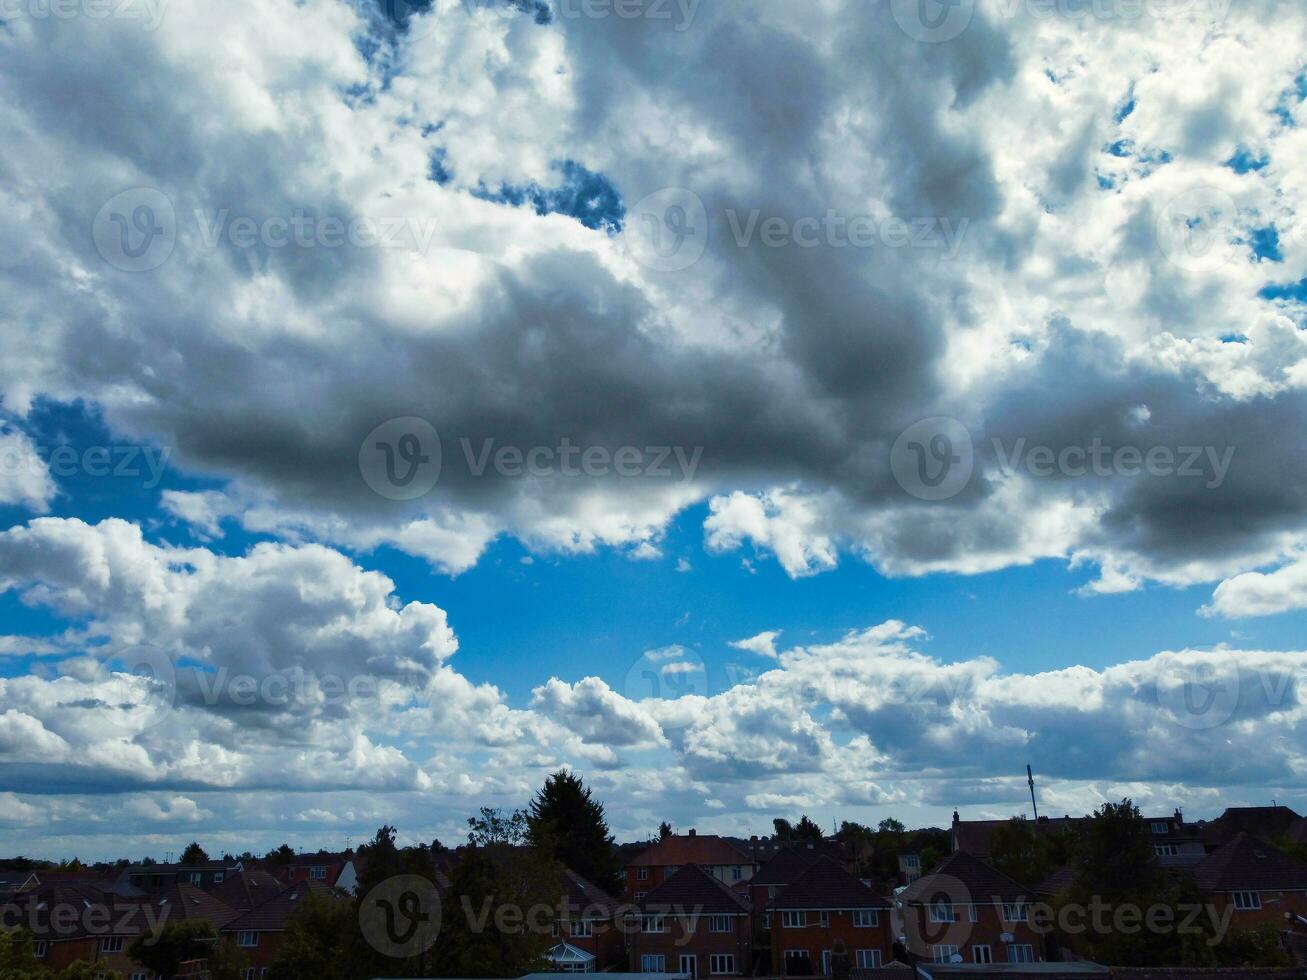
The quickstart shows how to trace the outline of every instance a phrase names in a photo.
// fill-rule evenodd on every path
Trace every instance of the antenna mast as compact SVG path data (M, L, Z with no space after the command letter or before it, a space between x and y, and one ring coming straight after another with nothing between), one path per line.
M1028 783L1030 791L1032 803L1032 807L1034 814L1036 822L1039 820L1032 769L1029 763L1027 767Z

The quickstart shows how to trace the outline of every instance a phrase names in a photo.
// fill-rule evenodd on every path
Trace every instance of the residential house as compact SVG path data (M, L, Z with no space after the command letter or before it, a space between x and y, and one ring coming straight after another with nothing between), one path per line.
M831 975L832 956L841 945L855 968L875 969L890 963L893 940L892 915L893 904L829 858L821 857L769 903L772 970L789 976Z
M1203 826L1186 822L1181 811L1177 808L1172 815L1144 817L1155 855L1164 867L1189 867L1201 860L1209 849L1204 845L1205 833ZM989 860L992 835L995 830L1007 824L1009 820L988 820L966 821L955 810L951 830L952 850L965 852L984 860ZM1040 817L1032 824L1037 832L1050 835L1068 831L1079 831L1090 817Z
M714 835L699 835L692 828L687 835L672 835L647 847L626 859L626 900L636 904L660 887L681 868L693 864L728 886L750 879L757 868L751 855L731 840Z
M317 880L294 882L263 903L228 920L221 928L222 942L234 944L245 958L244 980L260 980L265 977L282 944L289 920L310 895L325 902L345 901L340 892Z
M1230 841L1209 855L1190 871L1196 886L1222 915L1227 907L1233 907L1232 926L1238 928L1273 923L1283 928L1294 925L1294 919L1286 920L1286 913L1307 918L1307 864L1241 831Z
M315 881L351 894L357 892L358 876L353 852L336 853L319 851L315 853L296 855L293 861L284 866L281 875L286 884L291 884L304 881Z
M563 874L563 891L559 907L566 913L560 916L553 929L559 942L545 954L558 972L579 973L600 972L625 963L626 950L621 918L625 911L619 901L577 873L567 870Z
M1291 831L1303 818L1289 807L1281 805L1254 807L1230 807L1214 820L1199 824L1199 829L1209 850L1215 850L1232 840L1241 832L1258 839L1271 841L1287 837Z
M243 870L241 862L237 860L188 864L161 864L128 866L119 873L118 880L148 893L166 889L178 884L185 884L200 888L211 888L222 883L227 876Z
M765 969L773 969L771 930L770 904L784 889L793 883L822 858L823 852L815 846L793 844L776 852L745 884L751 915L751 932L754 945L754 964L763 964Z
M264 903L282 892L287 885L269 872L257 870L243 870L227 877L220 883L208 890L212 895L230 908L238 912L248 911Z
M745 900L717 876L694 863L681 868L651 892L638 906L639 922L628 937L631 970L645 973L673 973L695 978L715 976L749 975L752 969L750 915Z
M958 962L975 964L1043 962L1043 941L1030 924L1030 905L1035 890L1013 880L971 854L961 850L944 859L935 869L904 889L899 896L908 950L919 958L940 963Z

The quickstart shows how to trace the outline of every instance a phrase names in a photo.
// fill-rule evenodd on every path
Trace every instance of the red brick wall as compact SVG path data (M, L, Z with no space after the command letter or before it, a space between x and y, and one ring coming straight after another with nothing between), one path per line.
M869 927L854 927L852 913L847 911L832 911L828 913L828 927L821 926L819 912L805 912L806 926L802 928L784 928L780 914L773 913L771 921L771 938L772 972L779 975L784 972L786 951L807 950L814 973L821 973L823 951L833 951L837 940L842 940L852 963L856 967L856 949L879 949L882 964L888 964L892 960L891 913L887 908L878 911L877 925Z
M1043 939L1029 924L1029 918L1021 922L1009 922L1002 919L1000 905L974 905L977 921L971 922L968 906L958 904L953 908L957 919L952 925L930 922L928 909L924 906L912 905L904 909L905 930L911 951L925 960L933 959L933 946L937 944L956 945L964 963L976 962L973 946L989 945L993 963L1008 962L1007 945L1000 939L1003 933L1012 933L1015 945L1030 945L1035 963L1043 961L1044 946Z
M697 957L697 976L710 977L711 954L734 954L736 974L747 975L751 972L751 933L749 917L743 914L731 916L731 932L715 933L711 931L710 917L706 915L699 917L693 932L686 932L686 920L669 916L665 920L666 933L634 932L630 938L630 971L642 972L641 966L643 954L662 954L666 956L666 970L673 973L680 972L680 957L690 955Z
M1272 924L1282 928L1290 928L1284 917L1286 911L1291 911L1298 915L1307 917L1307 892L1259 891L1261 909L1233 909L1230 915L1230 929L1251 928ZM1219 918L1224 918L1226 908L1233 905L1233 896L1228 893L1213 893L1204 895L1204 899L1215 907Z

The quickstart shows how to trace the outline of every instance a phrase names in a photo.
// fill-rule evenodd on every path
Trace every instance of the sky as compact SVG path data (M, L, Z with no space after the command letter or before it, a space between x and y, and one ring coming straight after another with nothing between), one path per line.
M0 855L160 858L198 839L212 852L359 844L387 822L406 840L458 842L480 806L519 807L558 768L578 771L604 803L618 839L645 840L663 820L704 833L762 834L775 816L928 825L1027 812L1026 764L1035 768L1041 813L1080 813L1129 795L1147 811L1212 817L1231 804L1307 803L1307 435L1307 10L1294 0L811 0L231 0L218 7L189 0L13 0L0 19Z

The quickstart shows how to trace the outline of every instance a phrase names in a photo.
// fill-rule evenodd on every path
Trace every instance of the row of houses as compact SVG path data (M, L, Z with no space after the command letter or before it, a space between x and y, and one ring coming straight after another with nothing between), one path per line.
M966 821L954 814L951 853L921 874L906 860L900 881L871 881L835 839L793 843L686 833L621 851L624 895L614 897L573 871L564 871L549 960L556 971L668 973L684 977L832 975L838 960L860 971L885 971L897 962L948 967L1030 969L1059 955L1034 913L1071 883L1067 868L1038 883L1020 883L996 870L988 860L989 840L1001 821ZM358 881L358 858L350 853L300 855L274 872L233 861L128 867L106 872L40 872L0 881L0 900L9 889L6 925L23 925L35 932L39 959L54 971L81 959L136 980L149 978L126 954L135 937L177 921L207 920L220 939L245 953L247 980L262 980L278 952L289 921L311 894L325 901L348 901ZM1286 946L1307 955L1307 866L1254 832L1289 840L1302 819L1292 812L1264 814L1230 811L1212 824L1189 825L1179 813L1148 821L1158 864L1191 879L1209 904L1237 928L1273 924L1284 933ZM1070 817L1038 822L1049 833L1064 828Z

